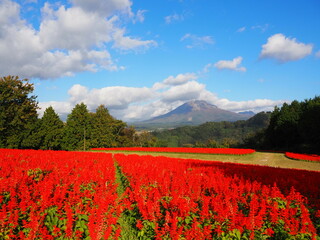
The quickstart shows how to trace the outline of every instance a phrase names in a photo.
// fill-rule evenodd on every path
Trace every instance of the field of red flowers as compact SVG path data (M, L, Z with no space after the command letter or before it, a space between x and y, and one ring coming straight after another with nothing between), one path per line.
M320 156L318 155L303 154L287 152L285 153L286 157L293 159L298 160L313 161L320 162Z
M0 149L0 239L131 239L213 239L316 239L320 229L320 172L273 168L260 166L158 157L91 152L40 151L28 150L16 150Z
M256 151L252 149L248 149L226 148L189 148L179 147L175 148L163 147L124 147L120 148L94 148L91 150L108 151L118 151L125 152L123 151L134 152L155 152L176 153L192 153L211 154L224 154L241 155L250 154L255 152Z

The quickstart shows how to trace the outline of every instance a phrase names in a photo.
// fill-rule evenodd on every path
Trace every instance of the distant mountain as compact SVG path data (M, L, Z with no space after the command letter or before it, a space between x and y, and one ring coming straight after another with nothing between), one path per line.
M173 110L163 115L147 120L139 122L133 123L136 128L145 129L169 128L173 128L181 126L192 125L192 126L201 124L207 122L213 122L228 121L233 122L239 120L246 120L253 116L249 114L241 114L221 109L214 105L210 104L205 101L201 100L195 100L187 102Z
M250 111L244 111L242 112L238 112L239 114L246 115L250 117L254 116L256 114L254 112Z

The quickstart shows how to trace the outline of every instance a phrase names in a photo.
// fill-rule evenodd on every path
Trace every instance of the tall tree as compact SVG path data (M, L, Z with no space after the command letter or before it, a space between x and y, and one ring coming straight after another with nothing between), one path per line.
M17 148L21 147L21 143L24 135L27 130L32 126L37 119L37 112L38 104L36 100L36 96L30 94L33 92L34 88L33 84L29 83L28 79L20 80L18 76L7 76L0 78L0 147Z
M301 106L303 113L301 116L298 127L300 136L303 141L303 146L305 151L310 152L316 153L320 153L320 100L320 96L316 96L315 98L307 100L301 103Z
M61 144L64 124L63 123L56 112L54 110L52 106L51 106L46 109L42 118L41 118L39 131L41 138L41 142L40 149L56 150L60 150L61 148Z
M91 143L91 147L112 147L116 145L115 140L114 125L116 121L109 113L108 109L105 106L101 105L96 109L96 111L92 116L92 122Z
M90 115L88 111L87 106L83 103L77 104L67 118L66 125L64 130L63 145L63 149L68 150L82 150L89 149L90 145L90 138L89 138L91 130L91 126Z

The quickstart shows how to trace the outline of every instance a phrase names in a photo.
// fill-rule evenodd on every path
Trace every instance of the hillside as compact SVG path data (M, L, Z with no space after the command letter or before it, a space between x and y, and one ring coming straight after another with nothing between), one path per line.
M266 128L269 124L270 117L270 113L261 112L247 120L241 120L234 122L229 122L225 121L219 122L209 122L202 124L198 126L189 126L179 127L174 129L168 130L162 130L156 131L152 133L158 140L159 146L168 147L196 146L203 147L219 147L226 146L224 147L236 146L243 143L247 136L251 135L262 129Z
M152 118L148 120L132 123L138 129L145 129L172 128L184 126L193 126L202 124L206 122L214 122L227 121L232 122L240 120L245 120L253 116L255 114L251 112L245 112L242 114L229 111L221 109L214 105L210 104L205 101L199 100L196 100L187 102L173 110L163 115Z

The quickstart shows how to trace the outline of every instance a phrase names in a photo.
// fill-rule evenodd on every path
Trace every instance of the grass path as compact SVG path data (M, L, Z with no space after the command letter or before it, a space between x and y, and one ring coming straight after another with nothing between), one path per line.
M269 166L273 167L288 168L303 169L305 170L320 171L320 162L302 161L289 159L282 153L258 152L252 154L246 155L217 155L209 154L175 153L168 153L146 152L121 152L127 155L130 154L145 155L160 156L164 156L176 158L190 159L194 159L212 161L230 162L246 164L251 164ZM120 153L118 152L111 152L114 153Z

